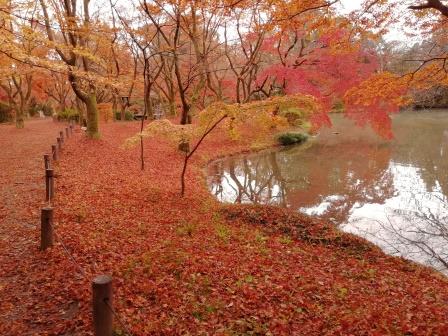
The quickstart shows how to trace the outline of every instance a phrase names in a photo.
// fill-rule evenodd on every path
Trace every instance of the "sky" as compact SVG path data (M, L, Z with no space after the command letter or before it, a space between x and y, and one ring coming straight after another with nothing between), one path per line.
M411 39L407 37L403 31L397 26L395 29L391 28L389 33L384 36L385 40L388 41L393 41L410 42L408 43L416 42L416 39ZM354 10L360 9L362 4L363 0L340 0L340 4L339 7L341 12L345 14L347 14Z
M360 8L362 1L363 0L340 0L341 4L341 9L344 13L348 13L352 11Z

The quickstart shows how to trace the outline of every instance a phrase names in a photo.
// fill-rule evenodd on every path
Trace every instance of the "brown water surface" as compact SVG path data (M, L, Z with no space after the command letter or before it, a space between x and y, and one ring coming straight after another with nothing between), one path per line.
M333 128L324 130L317 136L304 145L266 151L257 154L227 158L211 164L207 170L209 189L221 202L273 204L294 209L332 221L346 231L363 236L381 246L386 252L403 256L433 266L445 272L448 268L448 253L445 248L448 241L448 110L434 110L433 111L405 112L393 117L394 141L383 140L367 128L358 128L338 114L333 117Z

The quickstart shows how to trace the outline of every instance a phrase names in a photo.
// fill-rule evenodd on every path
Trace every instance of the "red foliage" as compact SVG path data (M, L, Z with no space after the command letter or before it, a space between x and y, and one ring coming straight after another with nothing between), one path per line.
M288 44L283 41L283 45L278 49L279 37L265 39L264 50L270 53L276 60L259 75L257 82L260 87L267 77L271 85L281 86L286 94L293 94L300 93L313 95L323 103L324 113L328 113L335 101L341 101L347 91L355 87L367 79L378 70L378 61L374 51L365 47L341 48L338 44L347 44L349 32L342 29L336 29L322 35L317 41L313 42L307 47L300 48L297 46L290 50ZM366 110L366 114L372 113L376 116L368 116L364 119L369 123L371 122L374 129L378 129L377 123L384 122L380 128L390 128L390 121L386 118L377 119L376 112L378 105L372 105L370 109ZM316 128L329 125L329 118L321 115L314 118ZM386 104L382 109L387 114L393 112L394 108ZM352 106L346 105L347 117L352 117ZM279 52L283 55L288 55L281 60L278 57Z

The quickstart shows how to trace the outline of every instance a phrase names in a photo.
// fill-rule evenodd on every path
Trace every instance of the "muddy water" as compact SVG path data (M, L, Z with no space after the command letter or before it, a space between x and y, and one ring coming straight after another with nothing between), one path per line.
M305 145L267 151L252 155L233 157L215 162L208 167L208 184L211 191L221 202L273 204L290 208L331 221L345 230L362 236L376 243L388 253L402 256L434 267L444 272L448 269L448 172L448 110L409 112L394 116L393 121L394 140L388 141L379 138L369 128L361 129L356 127L349 121L337 115L333 118L334 128L324 130Z

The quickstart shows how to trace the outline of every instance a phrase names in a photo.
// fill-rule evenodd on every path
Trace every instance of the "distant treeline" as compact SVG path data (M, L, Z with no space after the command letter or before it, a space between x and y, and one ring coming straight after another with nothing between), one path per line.
M51 116L54 112L53 108L46 104L40 104L33 101L26 112L26 116L31 117L38 115L39 111L42 111L45 116ZM0 123L10 122L14 121L14 111L12 107L6 102L0 101Z
M428 90L424 90L413 92L413 101L414 99L413 107L414 109L435 108L448 108L448 87L444 86L439 86Z

